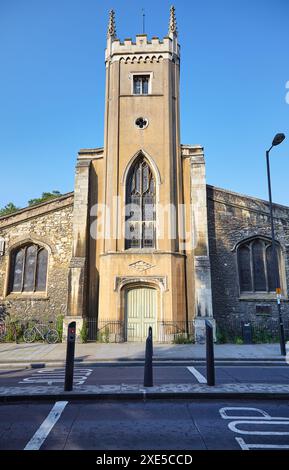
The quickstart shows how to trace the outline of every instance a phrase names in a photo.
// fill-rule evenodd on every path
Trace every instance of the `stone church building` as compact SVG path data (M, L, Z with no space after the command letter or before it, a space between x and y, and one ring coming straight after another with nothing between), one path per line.
M77 321L78 331L87 320L90 339L95 339L97 328L112 341L143 341L147 335L148 327L152 325L155 341L170 342L176 335L189 332L198 341L203 341L205 318L225 329L229 326L238 328L244 322L278 322L274 279L272 275L272 254L269 207L268 202L206 185L204 149L197 145L182 145L180 141L180 52L174 7L171 8L168 36L162 39L154 37L149 40L146 34L137 35L136 42L126 38L122 43L116 36L114 12L110 13L105 60L106 71L105 130L103 148L80 150L77 161L74 192L0 218L0 306L12 317L49 319L63 314L65 325L72 319ZM282 292L282 312L288 321L289 257L289 208L275 204L274 211Z

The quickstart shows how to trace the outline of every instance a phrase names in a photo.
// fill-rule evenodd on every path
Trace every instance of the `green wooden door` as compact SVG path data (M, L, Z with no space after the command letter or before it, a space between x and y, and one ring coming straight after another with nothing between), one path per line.
M148 334L148 330L150 326L153 328L153 338L156 338L157 320L157 290L150 288L134 288L126 291L126 297L125 302L127 326L127 342L138 342L145 341Z

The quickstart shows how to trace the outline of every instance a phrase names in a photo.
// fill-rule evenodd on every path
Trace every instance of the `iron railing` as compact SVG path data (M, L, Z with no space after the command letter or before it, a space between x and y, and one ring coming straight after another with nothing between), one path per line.
M124 322L120 321L113 321L107 320L98 322L97 318L87 318L85 320L87 328L87 341L92 342L96 341L106 343L120 343L124 341Z
M248 340L248 328L250 333L251 343L279 343L279 322L278 317L268 316L261 316L250 319L224 318L216 319L216 338L218 343L229 343L242 344ZM90 318L85 320L87 327L87 341L93 342L96 341L106 343L121 343L126 341L127 328L129 332L130 341L134 342L140 339L134 335L134 330L127 325L124 321L117 321L103 320L99 322L94 318ZM164 321L153 324L154 331L154 341L160 343L177 343L175 344L193 343L195 338L195 326L194 321L185 322L177 321ZM284 317L285 340L289 341L289 316ZM247 334L245 338L245 328L246 327ZM145 337L141 340L145 341Z
M162 322L158 322L158 326L157 331L158 342L163 343L179 343L194 342L194 321L187 322L183 322L177 321L179 322L169 321L164 321Z
M134 330L127 325L127 329L124 321L116 321L104 320L97 322L97 319L93 318L89 318L85 320L87 327L87 341L91 342L96 341L104 343L120 343L126 341L126 331L129 327L130 333L130 341L138 340L137 336L134 336ZM192 342L194 338L194 322L173 322L175 321L168 322L164 321L162 322L158 322L154 325L154 341L162 343L179 343Z

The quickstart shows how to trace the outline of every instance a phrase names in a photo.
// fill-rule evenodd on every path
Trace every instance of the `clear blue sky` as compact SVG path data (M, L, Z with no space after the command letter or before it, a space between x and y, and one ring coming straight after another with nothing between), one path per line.
M68 192L73 190L75 161L78 149L103 146L104 74L104 56L108 11L111 7L116 10L117 31L120 40L142 32L141 7L145 5L147 32L150 37L167 35L170 0L147 0L141 3L130 0L99 1L95 0L0 0L0 150L1 166L0 207L11 201L20 206L26 205L27 200L38 196L44 191L57 190ZM208 183L261 198L267 198L266 172L264 154L275 133L281 131L287 134L287 141L272 152L272 173L274 201L289 205L289 106L286 102L286 84L289 80L289 0L175 0L180 41L182 47L181 110L182 142L186 144L200 144L205 147Z

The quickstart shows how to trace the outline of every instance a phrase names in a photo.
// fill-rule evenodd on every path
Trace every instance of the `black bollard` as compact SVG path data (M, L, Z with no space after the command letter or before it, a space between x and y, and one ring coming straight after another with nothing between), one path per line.
M149 331L149 333L146 342L145 360L144 379L144 387L153 387L153 366L152 362L153 352L153 342L152 333L152 329L150 326Z
M74 362L75 350L76 325L76 322L72 322L68 325L67 346L66 361L65 378L65 382L64 391L72 391L73 387Z
M214 347L213 328L212 324L208 321L206 320L206 350L207 372L207 383L210 387L215 385L215 374L214 353Z
M152 327L149 327L149 336L151 337L152 347L151 345L152 351L152 358L153 356L153 332Z

